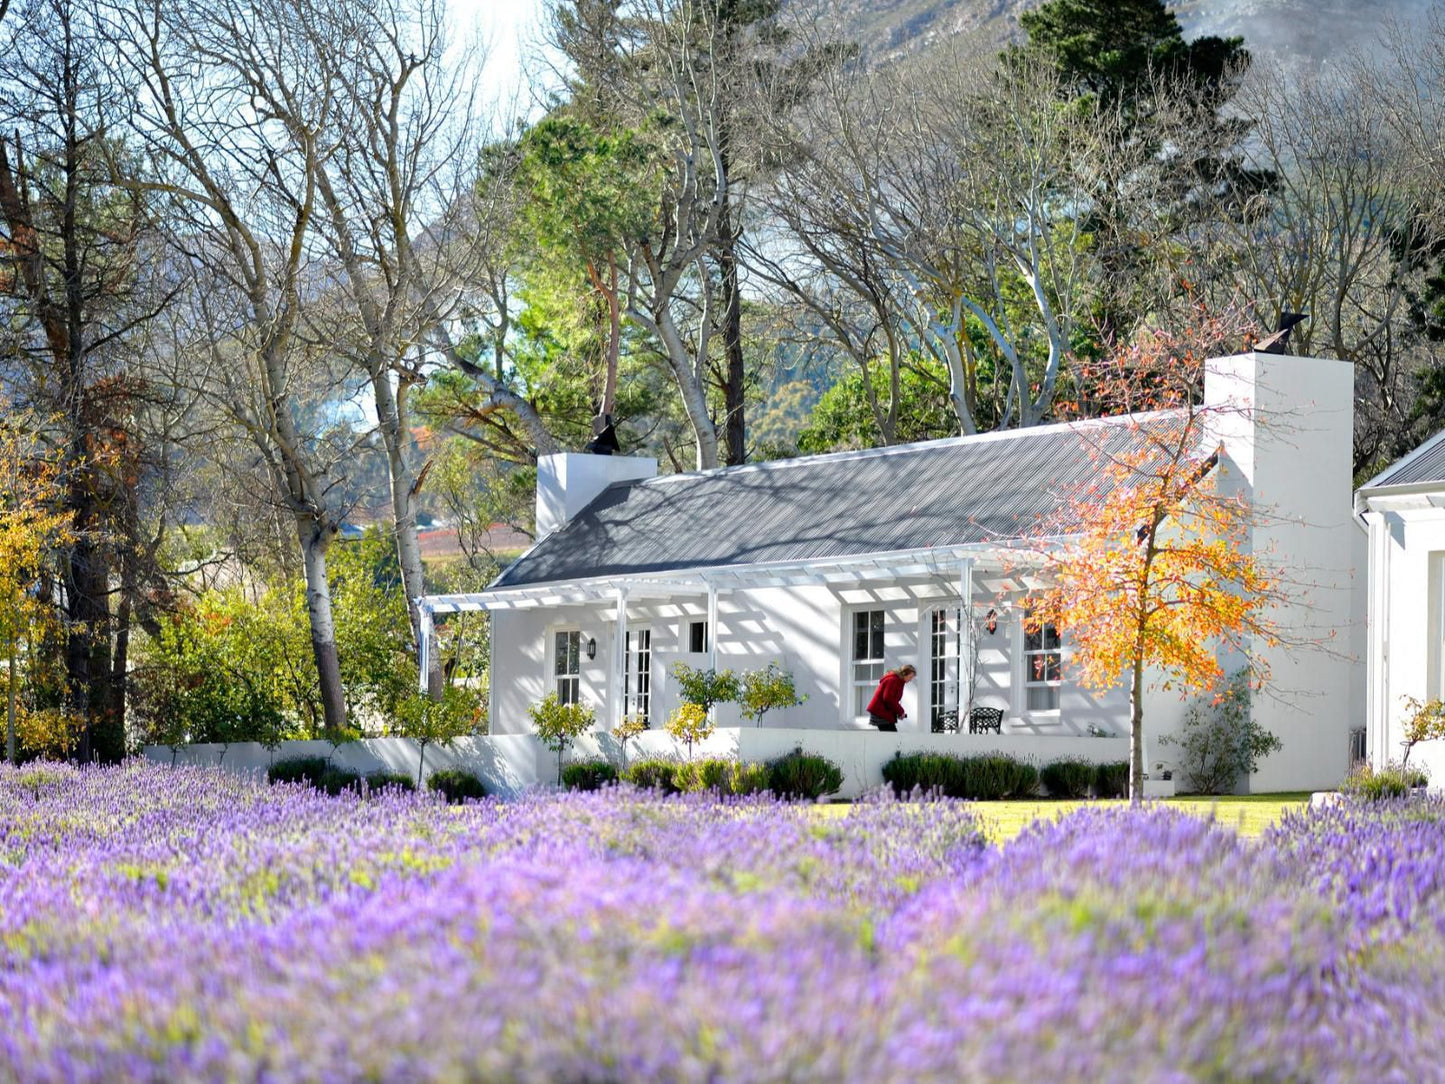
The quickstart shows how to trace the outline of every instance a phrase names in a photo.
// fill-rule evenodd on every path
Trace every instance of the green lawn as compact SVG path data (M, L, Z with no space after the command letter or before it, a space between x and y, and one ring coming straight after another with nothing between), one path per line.
M1233 828L1246 838L1256 838L1269 826L1276 823L1285 809L1300 809L1310 801L1308 791L1240 796L1194 796L1165 799L1167 804L1204 817L1212 816L1222 825ZM975 803L974 811L985 833L993 842L1005 842L1019 834L1025 826L1040 818L1054 818L1086 805L1121 806L1128 804L1120 799L1102 801L1034 799L1019 801L988 801ZM849 802L818 806L820 815L832 816L844 815L850 807Z

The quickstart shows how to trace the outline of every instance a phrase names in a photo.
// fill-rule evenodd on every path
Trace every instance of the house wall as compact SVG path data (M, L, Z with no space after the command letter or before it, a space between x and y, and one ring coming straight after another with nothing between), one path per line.
M1290 601L1272 613L1286 640L1277 647L1255 644L1251 650L1269 669L1269 688L1252 699L1253 717L1284 742L1284 750L1266 759L1247 785L1251 791L1333 788L1349 769L1349 728L1362 721L1357 713L1363 700L1361 646L1363 614L1356 612L1365 553L1352 514L1352 464L1353 368L1344 362L1253 353L1212 361L1206 384L1206 403L1222 408L1214 424L1225 449L1217 484L1235 487L1253 502L1255 514L1246 545L1280 569Z
M884 609L885 666L916 665L920 677L905 687L901 733L929 733L929 609L957 599L957 585L939 580L840 588L815 584L718 592L717 667L743 671L776 663L793 674L798 693L807 698L801 706L765 715L762 728L875 731L851 712L851 623L857 610ZM616 615L613 603L499 611L493 614L491 731L495 734L524 734L532 729L526 709L552 689L551 641L558 630L573 628L596 643L595 659L581 662L581 696L597 710L600 729L610 729L618 708L613 673ZM1063 643L1064 673L1057 712L1027 712L1022 692L1023 635L1021 610L981 587L974 593L977 609L1001 608L996 633L980 632L976 704L1005 708L1005 731L1042 737L1087 736L1090 725L1119 735L1126 731L1129 695L1122 685L1099 694L1080 687L1071 677L1068 639ZM688 652L688 624L706 618L706 599L701 595L668 600L631 600L627 609L628 629L649 628L652 633L652 721L657 728L680 701L669 670L675 661L701 668L708 666L708 655ZM715 716L719 727L758 728L742 718L737 704L720 705Z
M1375 661L1372 667L1372 728L1369 737L1369 760L1377 766L1402 757L1406 695L1421 701L1445 695L1442 653L1442 610L1445 599L1445 510L1433 507L1423 496L1410 503L1418 505L1369 513L1375 594L1373 618L1378 626L1371 648ZM1445 780L1445 742L1429 742L1418 745L1410 754L1410 765L1424 765L1436 785Z

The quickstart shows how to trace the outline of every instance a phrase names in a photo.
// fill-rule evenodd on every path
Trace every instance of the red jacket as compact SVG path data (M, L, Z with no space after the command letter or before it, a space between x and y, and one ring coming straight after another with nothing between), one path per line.
M896 673L890 672L884 675L866 709L870 715L874 715L896 724L899 719L906 716L901 704L901 699L905 683Z

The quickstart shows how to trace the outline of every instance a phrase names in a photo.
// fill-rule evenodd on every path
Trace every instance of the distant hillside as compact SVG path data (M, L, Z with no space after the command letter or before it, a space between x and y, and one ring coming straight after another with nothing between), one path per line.
M1257 56L1273 55L1295 63L1323 63L1355 43L1369 47L1386 18L1418 19L1432 7L1432 0L1185 0L1173 5L1188 37L1210 34L1243 36ZM1001 43L1019 33L1017 13L1039 5L1042 0L835 0L827 6L838 13L840 35L859 43L875 63L919 52L941 38L961 33L983 32Z

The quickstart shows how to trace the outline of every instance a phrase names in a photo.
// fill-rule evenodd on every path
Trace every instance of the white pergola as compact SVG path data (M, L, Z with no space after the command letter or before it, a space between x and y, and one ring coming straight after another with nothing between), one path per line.
M716 669L717 598L720 590L816 585L849 586L924 577L956 579L962 604L972 600L977 563L987 560L995 566L1029 564L1029 551L1004 541L868 554L591 577L541 585L497 588L475 593L423 596L418 600L422 625L420 688L426 693L436 615L480 611L516 610L602 602L615 607L616 632L613 648L612 673L619 680L624 671L628 601L689 595L706 598L708 629L708 667ZM972 651L972 622L962 622L970 656ZM622 712L621 697L613 697L614 714Z

